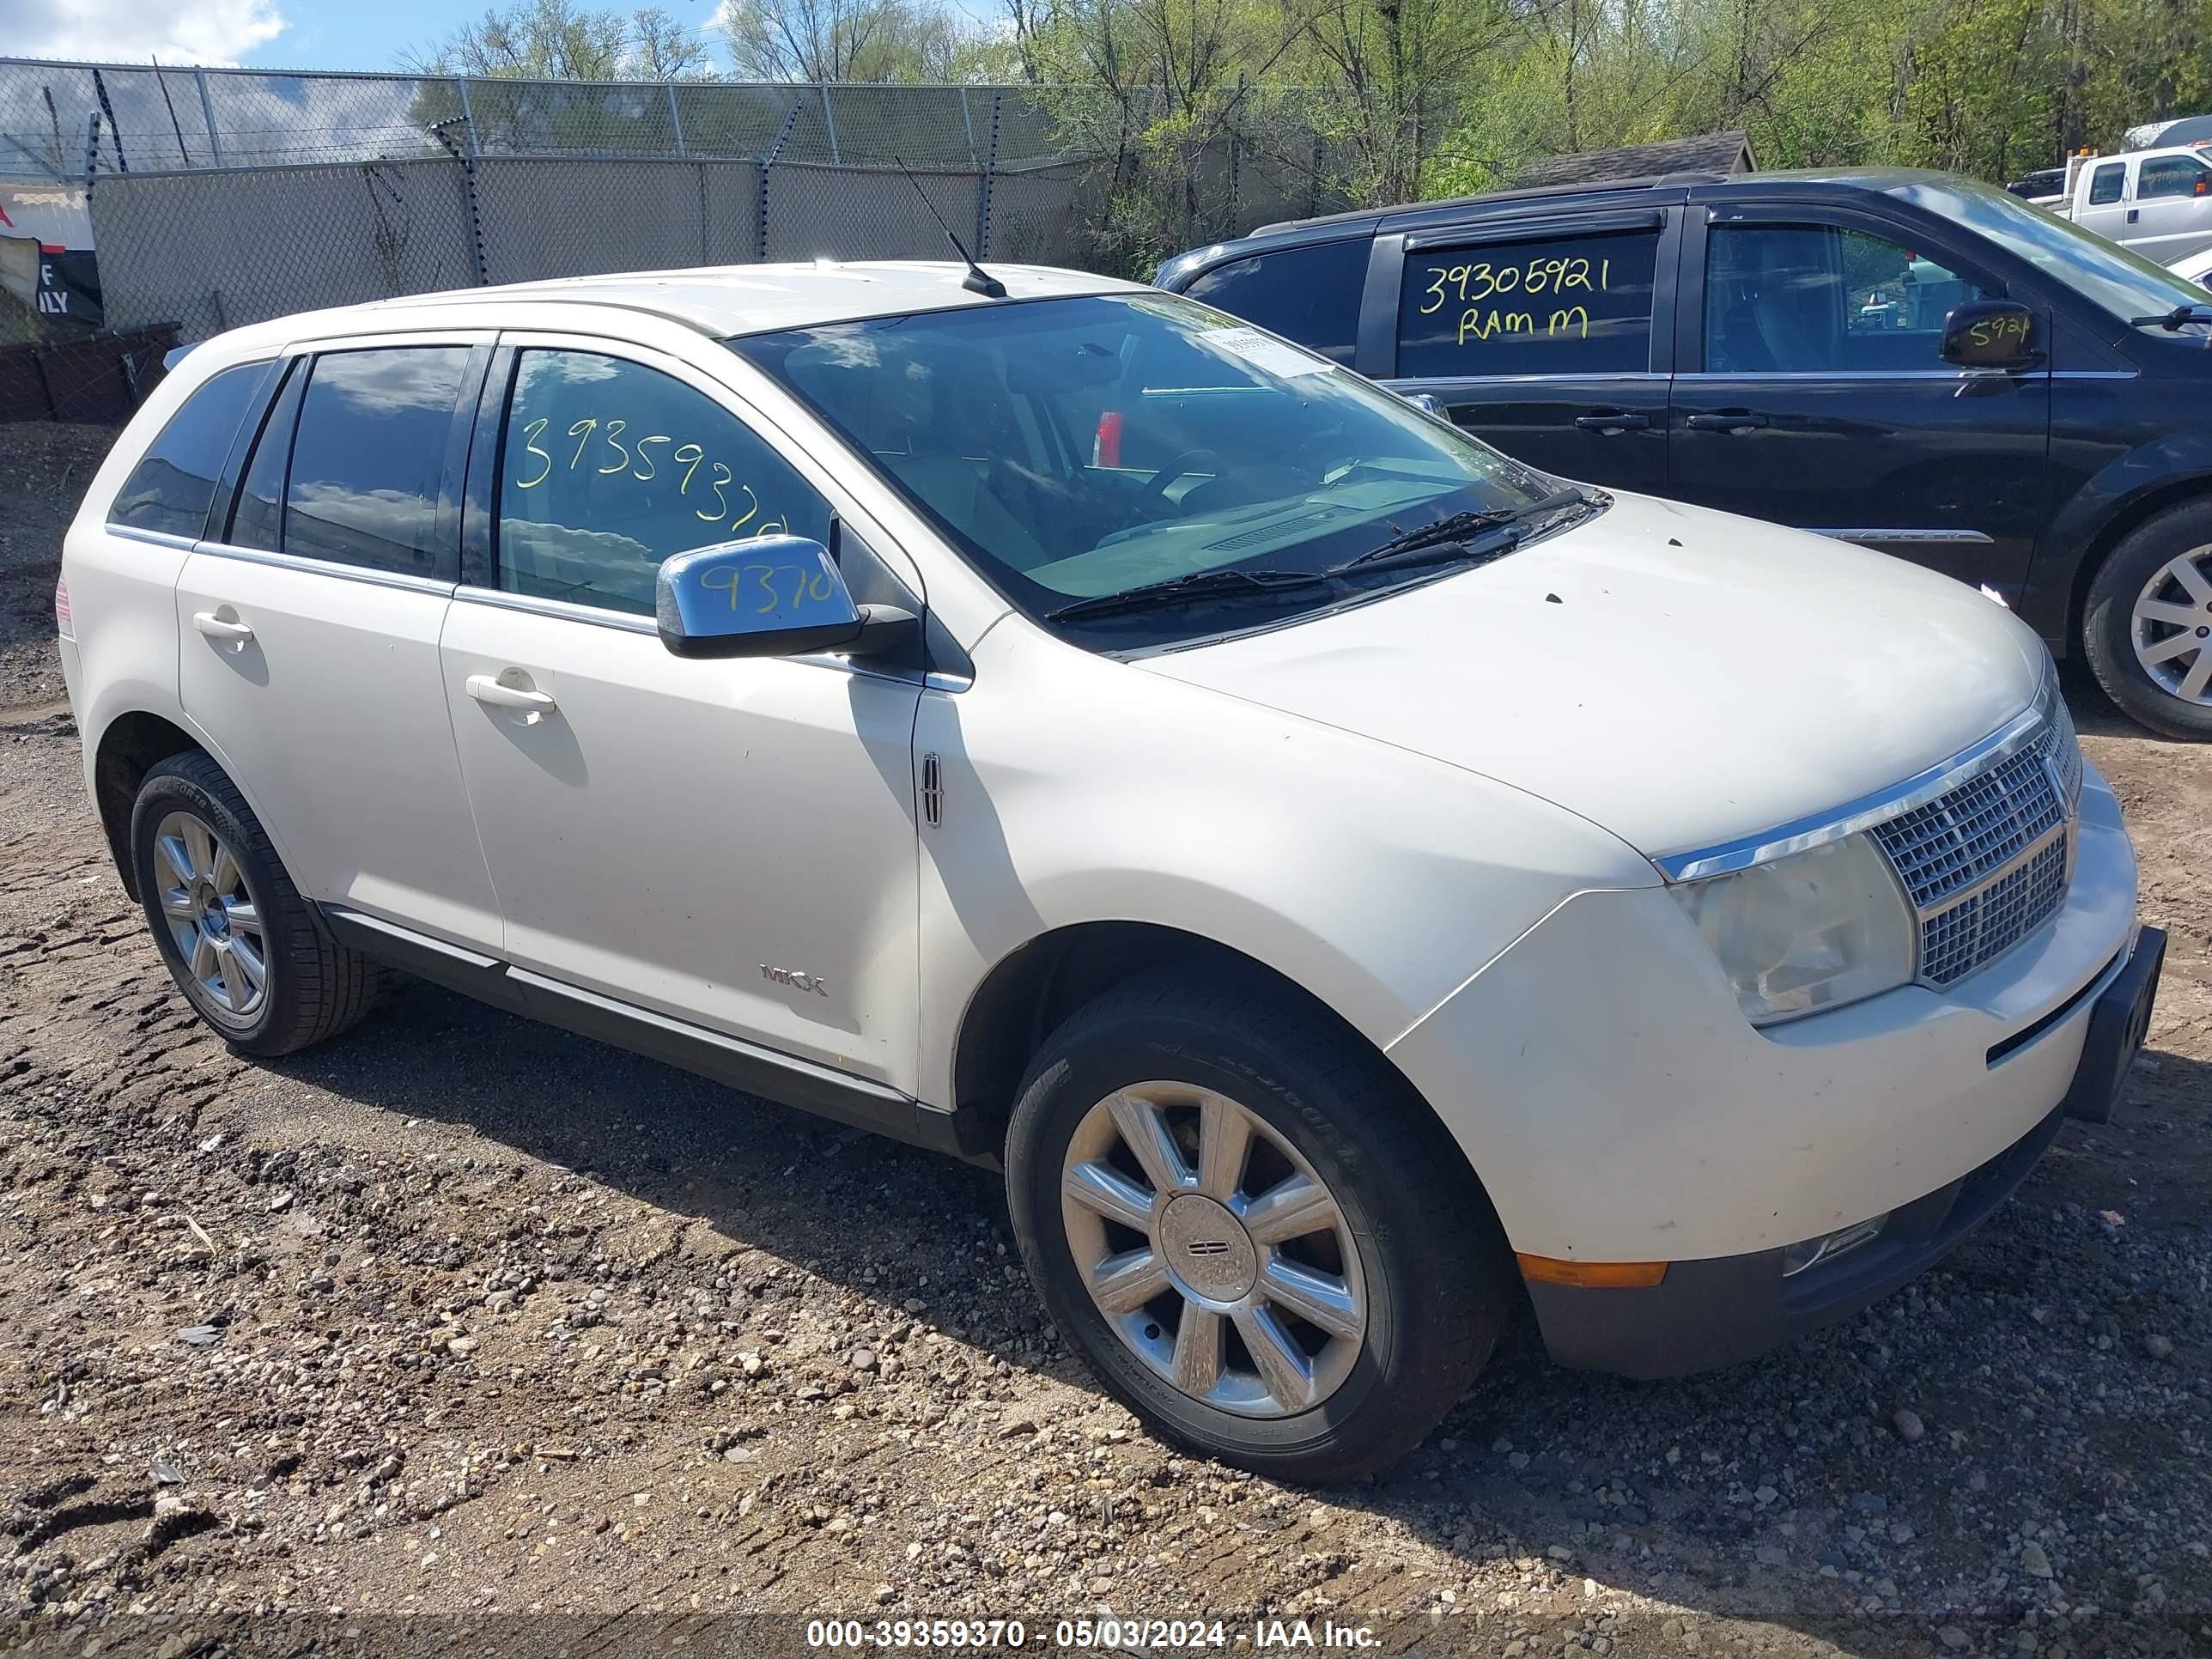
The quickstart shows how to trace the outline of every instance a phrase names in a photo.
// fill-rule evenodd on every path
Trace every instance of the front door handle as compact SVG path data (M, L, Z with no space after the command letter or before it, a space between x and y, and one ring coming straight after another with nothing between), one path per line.
M1747 411L1692 414L1687 416L1686 425L1692 430L1719 432L1734 434L1766 427L1770 422L1765 415Z
M1648 416L1639 412L1616 411L1590 413L1576 417L1574 423L1578 429L1611 434L1621 431L1646 429L1650 423Z
M507 684L492 675L470 675L465 681L465 691L472 698L486 705L536 714L548 713L556 708L556 700L550 694Z
M254 639L254 631L250 625L241 621L222 617L214 611L195 612L192 619L196 629L205 636L222 643L242 647Z
M254 640L253 624L237 620L238 612L226 605L222 611L231 611L226 618L212 611L194 611L191 625L222 646L233 646L239 650L245 650Z
M2139 222L2139 210L2131 208L2126 211L2125 222L2130 224L2134 224Z

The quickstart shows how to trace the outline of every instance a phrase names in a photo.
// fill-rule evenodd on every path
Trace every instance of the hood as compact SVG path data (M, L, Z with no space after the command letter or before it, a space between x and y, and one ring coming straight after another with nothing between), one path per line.
M2034 701L2045 655L2034 635L2000 605L1950 578L1835 540L1700 508L1624 494L1598 519L1485 566L1308 622L1141 660L1142 668L1455 764L1541 797L1607 828L1652 859L1713 846L1827 811L1904 781L1994 732Z

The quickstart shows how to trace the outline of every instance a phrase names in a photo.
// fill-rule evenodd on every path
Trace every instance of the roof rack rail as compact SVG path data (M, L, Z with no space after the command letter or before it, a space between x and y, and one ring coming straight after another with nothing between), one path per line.
M1598 179L1525 186L1427 201L1397 204L1265 224L1246 234L1252 236L1430 211L1521 199L1535 199L1601 192L1624 191L1683 184L1717 182L1727 175L1709 172L1681 172L1669 174Z

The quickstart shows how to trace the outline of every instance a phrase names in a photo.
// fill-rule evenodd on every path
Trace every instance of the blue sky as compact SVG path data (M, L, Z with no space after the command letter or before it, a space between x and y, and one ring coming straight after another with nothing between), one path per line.
M482 14L483 0L0 0L0 52L33 57L143 63L152 54L168 64L238 64L271 69L389 70L404 53L432 49L459 21ZM657 0L661 8L696 30L704 31L717 12L719 0ZM996 15L996 0L951 0L962 9L982 17ZM583 0L632 9L639 0Z
M241 64L267 68L382 70L396 67L396 58L409 51L428 52L460 20L480 15L483 4L457 4L452 0L280 0L276 9L284 21L281 32L238 57ZM699 32L712 20L716 9L714 0L659 0L662 9Z

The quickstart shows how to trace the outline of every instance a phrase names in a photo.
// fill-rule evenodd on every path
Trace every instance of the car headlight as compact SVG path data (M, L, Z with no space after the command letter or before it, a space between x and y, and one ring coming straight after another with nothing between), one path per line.
M1910 981L1915 974L1917 932L1915 919L1887 860L1867 836L1860 834L1739 872L1674 885L1670 890L1717 959L1746 1017L1755 1025L1769 1024L1872 996Z

